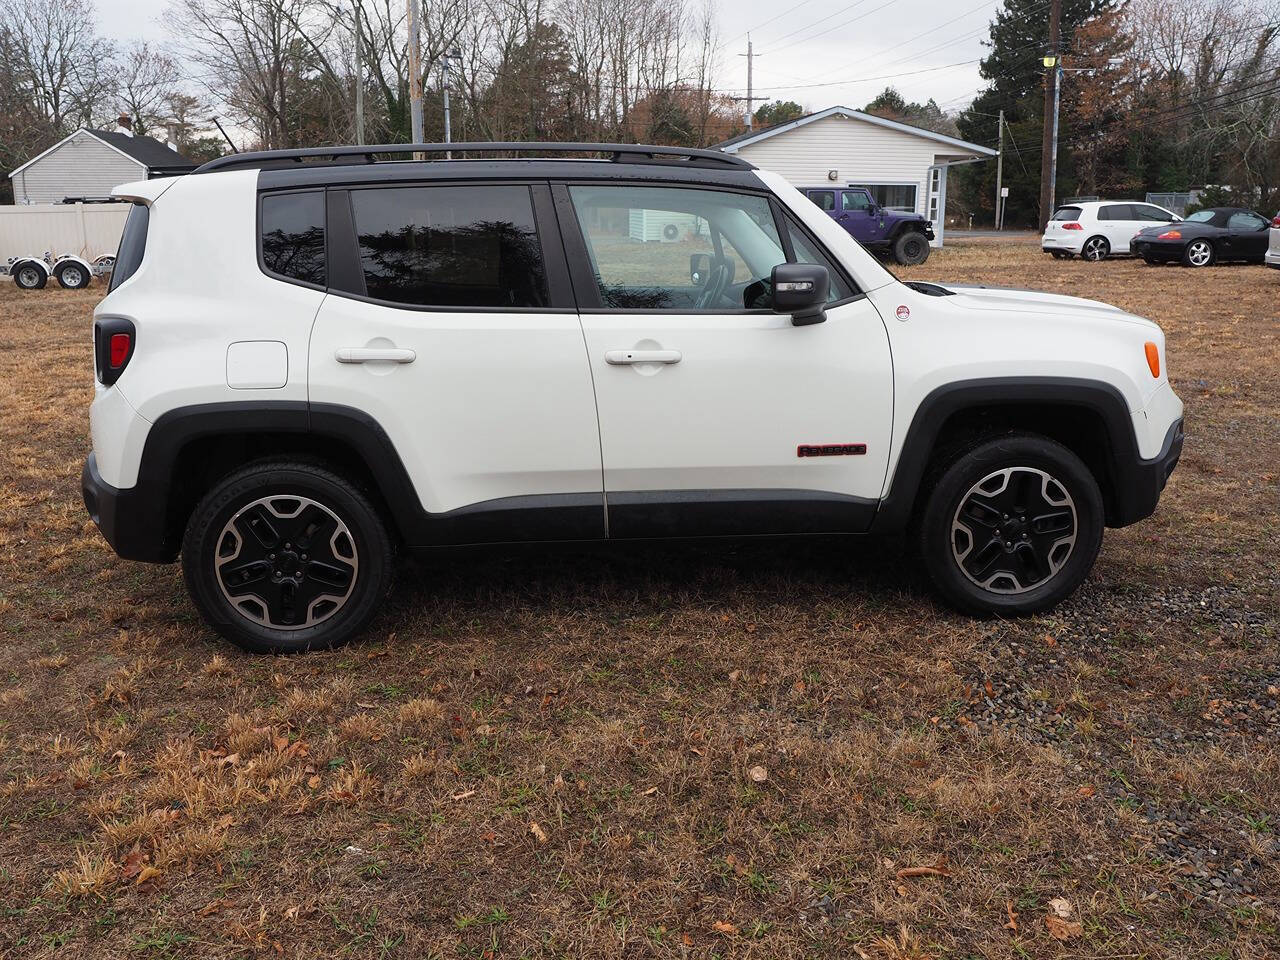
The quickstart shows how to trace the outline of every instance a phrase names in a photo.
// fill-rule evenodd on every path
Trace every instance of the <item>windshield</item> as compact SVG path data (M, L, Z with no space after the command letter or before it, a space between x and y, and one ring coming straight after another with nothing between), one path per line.
M1186 222L1193 223L1205 223L1212 222L1214 218L1214 211L1210 210L1200 210L1189 215L1185 218Z

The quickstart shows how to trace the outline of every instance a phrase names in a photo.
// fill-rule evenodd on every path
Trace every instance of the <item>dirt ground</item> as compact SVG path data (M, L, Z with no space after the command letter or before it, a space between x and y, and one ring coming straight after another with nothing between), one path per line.
M1240 957L1280 956L1280 600L1280 373L1280 273L1257 267L1182 268L1052 262L1031 245L974 240L939 252L909 277L1031 287L1107 299L1164 324L1172 381L1187 405L1187 449L1154 518L1108 535L1094 574L1076 597L1051 614L1019 622L971 621L938 607L897 544L877 541L652 547L590 554L454 555L406 566L399 588L364 640L336 653L287 658L243 656L203 627L185 598L178 569L117 561L85 515L78 492L91 391L89 311L102 290L22 292L0 284L0 857L0 956L49 957Z

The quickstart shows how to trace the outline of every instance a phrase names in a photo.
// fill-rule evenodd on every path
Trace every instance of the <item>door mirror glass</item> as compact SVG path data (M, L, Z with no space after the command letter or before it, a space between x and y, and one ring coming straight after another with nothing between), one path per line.
M690 281L692 286L699 287L705 283L710 273L712 266L712 256L708 253L695 253L690 255Z
M772 307L775 313L791 315L793 324L797 326L823 322L826 318L825 311L830 283L830 276L825 266L805 263L782 263L773 267L771 275Z

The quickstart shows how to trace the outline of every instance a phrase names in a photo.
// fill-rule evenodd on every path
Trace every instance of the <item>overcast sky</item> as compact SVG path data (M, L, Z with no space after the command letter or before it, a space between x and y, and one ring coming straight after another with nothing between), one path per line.
M981 85L976 62L983 54L987 28L1001 0L716 0L721 13L722 62L717 85L730 93L746 94L746 47L749 28L754 45L755 95L798 102L814 110L837 104L858 108L891 83L909 100L936 99L945 110L967 105ZM159 20L168 0L96 0L101 30L114 39L167 39Z

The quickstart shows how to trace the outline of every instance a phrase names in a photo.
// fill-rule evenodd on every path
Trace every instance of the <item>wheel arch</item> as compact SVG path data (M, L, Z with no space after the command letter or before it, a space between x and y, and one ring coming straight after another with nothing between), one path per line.
M14 262L9 265L9 272L12 277L23 267L27 265L33 265L43 272L46 280L51 276L51 271L48 265L40 258L32 256L18 257Z
M1146 516L1130 477L1141 463L1127 402L1117 388L1102 381L1070 378L996 378L947 384L932 391L919 405L906 432L888 490L872 527L877 533L903 530L917 513L934 475L979 440L1018 430L1048 436L1079 455L1096 478L1103 496L1108 526L1120 526Z
M368 415L348 407L287 401L210 403L174 410L158 418L150 430L142 454L136 489L153 505L158 528L151 537L157 544L155 559L171 560L177 554L186 522L202 496L221 478L253 461L283 457L308 460L323 465L348 478L370 498L391 532L403 538L408 533L399 520L421 514L419 502L400 458L380 425Z

